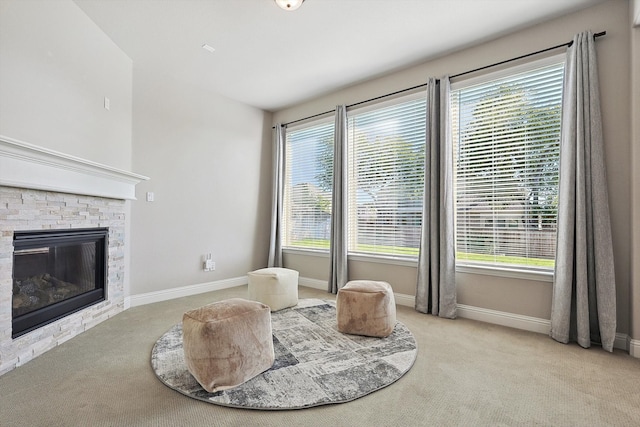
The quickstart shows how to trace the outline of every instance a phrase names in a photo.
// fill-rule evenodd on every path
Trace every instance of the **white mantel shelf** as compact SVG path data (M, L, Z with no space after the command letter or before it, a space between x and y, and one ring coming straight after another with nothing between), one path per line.
M150 178L145 176L122 170L58 152L0 135L0 185L12 187L25 188L127 200L135 200L135 185Z

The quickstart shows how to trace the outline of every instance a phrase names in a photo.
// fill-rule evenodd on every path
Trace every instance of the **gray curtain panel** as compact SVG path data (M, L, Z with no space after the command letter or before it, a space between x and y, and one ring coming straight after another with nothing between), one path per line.
M284 158L285 126L278 124L275 127L273 147L273 163L274 167L273 178L271 228L269 252L268 263L268 267L283 267L281 233L283 209L284 183Z
M328 284L328 292L335 294L345 285L348 279L347 250L348 239L347 228L347 178L346 174L347 150L347 125L346 106L336 106L335 119L334 156L333 175L332 204L330 255L330 274Z
M575 340L583 347L588 348L592 342L600 343L605 350L612 352L616 330L616 295L614 265L606 177L600 105L596 58L593 33L583 32L575 36L567 55L564 83L561 142L557 248L553 292L550 336L556 340L565 343Z
M429 78L427 88L427 120L425 162L425 178L421 241L418 262L418 275L415 306L417 311L447 318L456 318L457 306L455 275L454 218L453 183L453 145L449 117L450 82L447 76L438 81L434 78Z

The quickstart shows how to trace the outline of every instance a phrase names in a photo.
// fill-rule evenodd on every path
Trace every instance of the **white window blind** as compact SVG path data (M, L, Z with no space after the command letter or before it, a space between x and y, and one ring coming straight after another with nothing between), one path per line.
M371 109L350 111L348 115L349 173L349 252L354 253L370 253L383 255L416 256L419 250L424 174L426 107L424 95L406 97Z
M329 250L331 215L331 194L333 167L334 120L287 129L285 147L285 181L283 219L283 242L283 247Z
M553 267L555 259L559 148L563 75L564 63L556 63L465 87L455 88L451 95L452 130L455 154L456 230L457 263L478 263L548 269Z

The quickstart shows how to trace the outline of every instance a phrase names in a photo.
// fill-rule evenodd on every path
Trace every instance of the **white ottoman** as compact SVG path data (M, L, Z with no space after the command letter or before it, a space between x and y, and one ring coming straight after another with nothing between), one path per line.
M270 307L271 311L275 311L294 306L298 304L298 271L284 268L273 267L261 269L248 273L248 295L249 299L260 302Z

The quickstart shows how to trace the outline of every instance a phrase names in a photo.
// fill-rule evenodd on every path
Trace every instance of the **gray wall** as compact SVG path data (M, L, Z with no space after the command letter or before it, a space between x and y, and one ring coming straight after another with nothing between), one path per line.
M338 104L350 104L405 88L424 83L429 76L452 75L558 44L572 39L575 33L590 29L595 32L606 30L608 34L597 41L606 151L617 280L618 314L618 332L629 333L631 316L629 300L632 266L630 258L631 240L630 196L631 186L631 115L629 109L630 101L630 45L629 2L625 0L613 0L585 10L543 23L507 36L366 82L327 95L275 113L274 122L286 122L329 110ZM546 319L550 317L551 295L551 282L463 273L457 273L458 303L473 306ZM387 278L397 293L415 295L415 267L390 265L350 260L350 279L366 278ZM286 264L300 270L300 276L323 280L328 278L328 259L289 253L285 258Z
M159 73L138 69L134 66L134 129L133 167L136 172L152 177L149 181L139 184L136 189L138 201L133 202L131 295L140 294L246 276L247 272L267 265L270 216L271 168L271 114L228 99L214 93L202 93L186 82L168 79ZM211 253L217 269L209 273L202 270L202 254ZM146 191L154 192L155 202L145 202Z
M50 1L31 1L1 0L0 5L0 134L29 143L124 170L131 170L132 61L70 0ZM110 98L111 110L104 109L104 96Z
M1 0L0 8L0 134L66 154L149 176L151 180L137 186L137 201L127 202L127 262L126 293L136 295L244 276L248 270L266 266L269 231L271 160L271 114L213 94L198 92L189 83L169 79L158 70L140 70L71 0ZM212 252L217 269L205 274L201 267L201 255ZM156 202L145 202L146 191L154 191ZM110 111L103 108L104 96L110 99Z
M71 0L45 1L1 0L0 6L0 135L130 172L132 155L132 61ZM125 205L125 273L124 282L125 294L129 293L130 261L130 205L128 201ZM110 98L110 110L104 108L104 97Z

